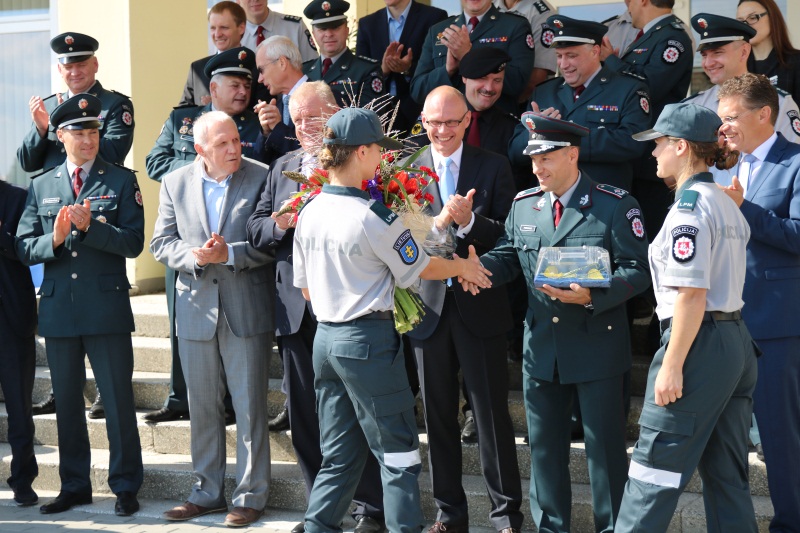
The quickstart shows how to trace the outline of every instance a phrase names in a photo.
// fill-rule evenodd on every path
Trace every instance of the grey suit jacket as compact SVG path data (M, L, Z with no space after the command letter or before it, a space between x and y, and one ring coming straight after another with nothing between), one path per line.
M176 283L176 328L178 338L200 341L211 340L215 334L220 308L224 312L232 332L239 338L273 331L274 273L267 265L273 261L274 253L259 252L247 242L246 223L256 207L268 173L268 167L243 157L239 170L232 175L221 209L219 232L233 248L234 265L212 264L197 269L192 249L202 246L211 236L211 230L208 226L202 180L202 160L176 170L164 176L160 194L159 214L149 248L156 259L179 273Z

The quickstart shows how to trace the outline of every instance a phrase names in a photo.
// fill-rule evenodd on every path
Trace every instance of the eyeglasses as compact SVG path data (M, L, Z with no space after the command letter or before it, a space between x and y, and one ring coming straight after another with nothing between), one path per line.
M725 124L730 124L736 122L741 118L760 109L761 108L754 108L756 109L751 109L738 115L721 117L721 121Z
M266 67L279 61L280 61L281 58L280 57L276 59L268 62L261 67L258 67L257 69L259 73L263 73L263 72L266 68Z
M757 13L753 13L744 18L737 18L738 21L745 23L750 26L754 25L763 17L768 15L768 12L764 12L759 14Z
M466 111L459 120L454 120L441 121L427 120L426 118L426 123L433 128L437 129L444 125L449 128L454 128L461 124L469 111Z

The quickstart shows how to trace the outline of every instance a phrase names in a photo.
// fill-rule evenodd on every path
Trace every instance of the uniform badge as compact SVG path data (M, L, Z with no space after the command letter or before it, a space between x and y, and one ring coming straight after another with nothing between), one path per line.
M134 195L136 203L141 207L143 206L143 202L141 192L138 190L137 190Z
M84 109L88 106L88 102L87 100L82 98L82 99L79 100L78 105L80 109Z
M558 19L554 19L552 22L555 27L559 29L563 28L563 23Z
M179 134L186 134L188 131L188 127L184 125L179 130Z
M672 255L675 260L681 263L685 263L691 260L695 255L695 239L698 232L698 228L691 226L678 226L672 230L671 234L673 238Z
M529 32L526 37L526 43L529 49L533 50L535 46L534 40L532 35Z
M64 41L67 45L71 45L74 43L74 39L71 35L67 35L66 37L65 35Z
M669 64L673 64L678 60L680 56L680 52L677 47L673 46L668 46L664 51L662 55L663 61Z
M800 136L800 116L796 110L792 110L787 112L790 122L792 129L796 135Z
M699 18L697 21L697 25L702 29L706 29L708 26L708 25L707 21L703 18Z
M99 215L96 219L97 221L102 223L106 223L107 221L106 217L102 215Z
M584 206L588 204L589 200L589 195L587 194L580 198L579 204L582 206Z
M422 131L422 126L420 122L416 122L413 126L411 130L411 134L413 135L417 135L421 133Z
M626 214L626 218L630 221L631 225L632 232L635 238L639 240L643 240L645 236L645 230L641 218L641 211L636 208L631 208Z
M419 256L419 251L417 245L412 236L410 230L405 230L398 238L394 244L393 247L398 253L404 263L408 265L414 264Z
M311 34L309 30L307 28L305 31L309 44L310 45L312 49L317 50L316 46L314 42Z
M536 230L536 225L531 225L523 224L519 226L521 232L527 232L525 233L535 232Z
M539 209L543 208L546 202L545 198L543 197L542 197L537 204L536 207Z
M125 125L130 127L131 126L133 122L133 118L130 112L126 111L122 113L122 120Z
M642 91L637 91L637 93L640 97L640 107L646 114L650 114L650 104L648 95Z
M240 61L244 60L247 56L247 52L245 50L241 50L238 54L238 56L237 56Z
M381 78L379 77L374 77L371 83L372 90L376 93L380 93L383 92L383 83Z
M550 48L552 44L555 37L554 31L547 26L548 25L543 24L540 40L542 45L546 47L546 48Z
M540 14L547 12L549 9L547 5L543 2L539 0L533 4L534 6Z
M321 5L322 10L327 11L331 10L331 6L330 2L327 1L323 1Z

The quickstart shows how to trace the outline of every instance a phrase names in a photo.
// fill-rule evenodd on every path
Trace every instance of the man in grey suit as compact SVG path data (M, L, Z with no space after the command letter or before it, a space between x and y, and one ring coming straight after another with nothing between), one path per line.
M224 493L225 453L225 420L223 402L226 386L231 394L237 421L237 484L232 497L234 507L224 521L230 527L246 526L257 520L266 506L270 479L270 456L266 408L269 358L273 324L274 277L267 265L275 255L258 251L247 242L246 223L256 206L267 176L268 167L241 157L241 143L235 122L225 112L211 111L195 122L194 131L198 160L163 177L159 212L150 249L156 259L178 272L176 284L176 327L182 364L188 388L190 417L197 422L191 425L191 448L193 467L197 478L187 502L164 513L164 519L178 521L227 510Z

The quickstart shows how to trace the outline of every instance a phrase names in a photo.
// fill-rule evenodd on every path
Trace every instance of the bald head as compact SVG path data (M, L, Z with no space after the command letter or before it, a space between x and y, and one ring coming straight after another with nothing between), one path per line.
M451 155L461 146L465 132L470 123L471 116L468 112L466 99L461 92L450 86L440 86L429 93L425 101L422 113L422 119L433 149L441 155L446 157Z

